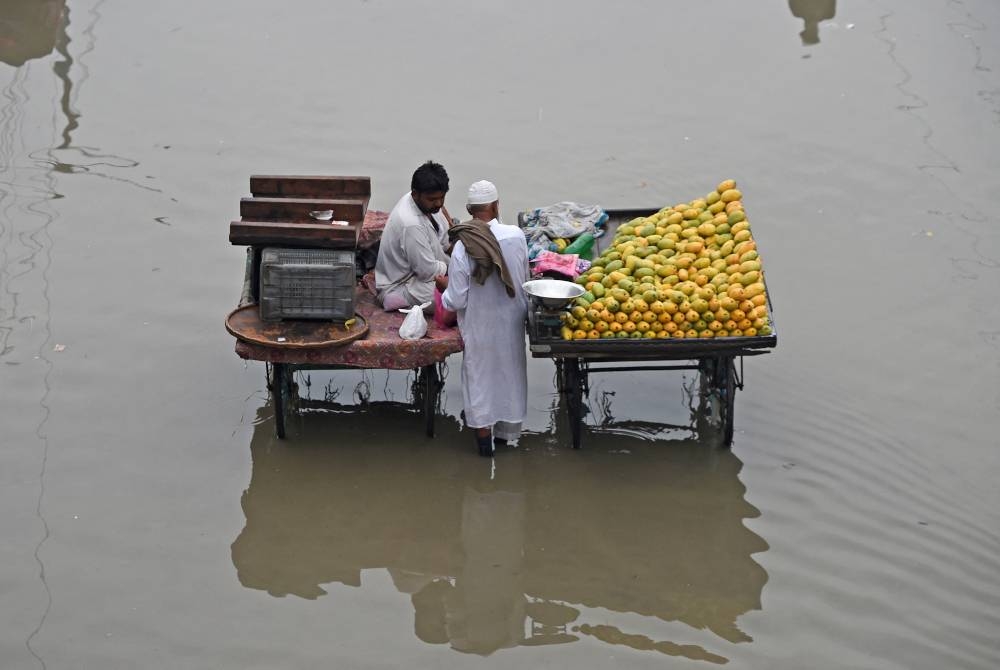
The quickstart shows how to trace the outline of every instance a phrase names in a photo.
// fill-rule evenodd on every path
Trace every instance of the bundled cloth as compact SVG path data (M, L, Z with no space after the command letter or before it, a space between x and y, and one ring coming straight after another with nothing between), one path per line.
M573 239L584 233L590 233L597 237L602 235L609 216L600 206L579 204L574 202L565 201L549 206L535 209L522 215L518 220L525 233L529 251L529 258L535 258L542 250L556 251L553 240L558 238Z
M609 216L599 205L587 205L566 201L524 213L519 222L526 235L529 251L529 258L535 258L542 250L560 251L553 241L557 239L574 239L586 233L590 233L595 237L602 235Z

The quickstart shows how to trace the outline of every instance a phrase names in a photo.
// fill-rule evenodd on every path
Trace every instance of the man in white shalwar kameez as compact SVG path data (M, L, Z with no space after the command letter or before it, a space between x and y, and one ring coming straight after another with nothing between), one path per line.
M411 191L403 195L391 211L381 237L375 272L377 298L386 311L427 303L432 304L426 311L432 311L435 277L446 272L448 261L446 250L449 246L448 233L450 221L443 203L449 187L448 175L442 165L428 161L414 172L411 181Z
M468 426L475 429L480 455L492 457L495 446L517 438L527 412L527 396L525 329L528 302L521 286L529 277L528 252L524 235L519 227L502 224L499 219L499 205L496 187L491 182L481 181L470 186L467 207L474 220L453 227L450 233L454 243L447 277L437 277L437 287L443 290L442 301L444 307L457 312L458 325L464 341L462 376L465 419Z

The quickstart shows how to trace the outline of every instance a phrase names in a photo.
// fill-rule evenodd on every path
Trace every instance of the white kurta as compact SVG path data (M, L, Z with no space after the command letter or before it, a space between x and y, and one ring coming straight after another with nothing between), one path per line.
M392 209L381 237L375 272L377 290L382 294L403 287L418 304L433 300L434 277L446 273L448 258L444 251L448 244L448 232L449 224L442 210L433 215L439 227L436 232L427 215L419 210L411 194L407 192Z
M501 224L495 218L490 224L490 230L497 239L515 289L515 297L509 297L499 276L494 271L482 286L472 278L474 262L467 254L463 242L456 242L449 266L449 284L442 296L444 306L458 313L458 325L464 341L462 376L465 419L470 428L493 427L497 422L522 423L527 415L527 396L525 329L528 302L521 286L529 277L528 254L524 235L519 227Z

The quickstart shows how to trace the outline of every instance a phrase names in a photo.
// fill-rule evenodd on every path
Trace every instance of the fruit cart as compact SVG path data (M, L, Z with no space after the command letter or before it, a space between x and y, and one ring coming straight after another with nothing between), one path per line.
M564 326L562 309L554 309L534 300L528 315L527 330L531 355L535 358L552 358L556 367L556 386L566 405L574 449L580 449L583 423L587 409L585 401L589 393L589 375L596 373L678 370L696 370L701 374L703 391L720 424L723 445L728 448L732 442L734 427L735 393L744 386L743 357L766 354L778 343L773 324L773 310L768 296L766 304L771 315L770 332L766 335L679 339L668 338L634 339L565 339L561 332ZM655 209L607 210L609 217L607 234L598 239L598 252L607 247L617 228L626 221L655 214Z

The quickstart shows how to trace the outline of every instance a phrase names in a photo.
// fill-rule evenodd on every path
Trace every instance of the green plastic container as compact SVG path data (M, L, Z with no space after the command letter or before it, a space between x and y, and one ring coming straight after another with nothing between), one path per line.
M561 252L565 254L576 254L580 257L591 261L593 253L594 237L592 233L583 233L578 237Z

